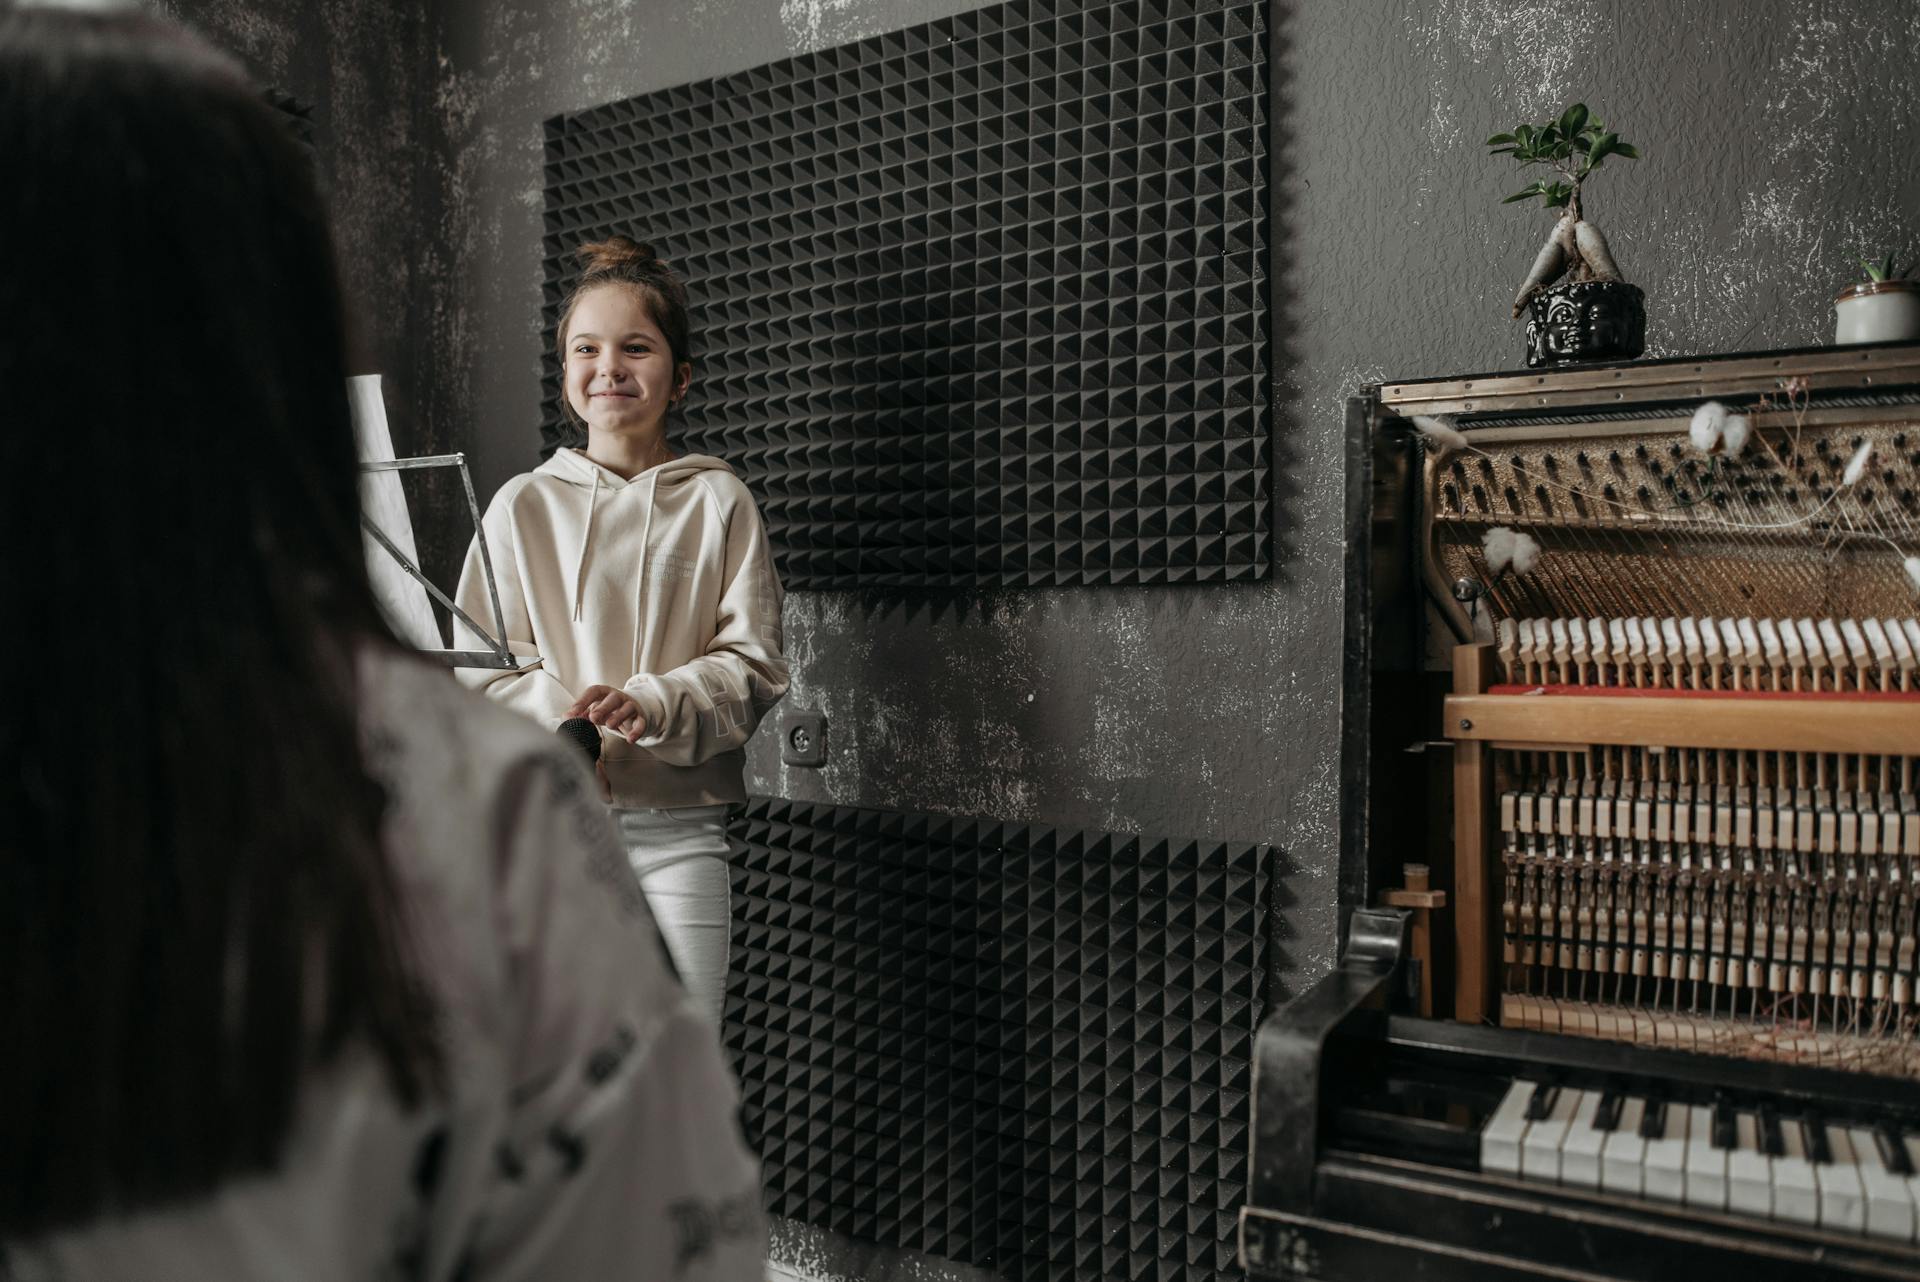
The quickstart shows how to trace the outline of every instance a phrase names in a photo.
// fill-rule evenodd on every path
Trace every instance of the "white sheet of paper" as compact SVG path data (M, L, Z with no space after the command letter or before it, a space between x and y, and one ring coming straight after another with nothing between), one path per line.
M376 601L398 638L420 650L445 648L427 593L370 534L362 530L365 555ZM361 505L368 518L417 566L418 556L400 472L362 473L359 479ZM359 460L364 462L390 460L395 457L384 407L380 375L360 375L347 379Z

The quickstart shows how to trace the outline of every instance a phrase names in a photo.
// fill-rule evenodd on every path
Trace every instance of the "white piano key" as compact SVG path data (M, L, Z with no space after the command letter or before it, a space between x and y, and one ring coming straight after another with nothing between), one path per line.
M1636 1196L1642 1195L1644 1180L1644 1166L1647 1141L1639 1135L1639 1128L1645 1112L1645 1100L1630 1097L1623 1104L1616 1129L1609 1134L1602 1150L1602 1188L1606 1191Z
M1562 1087L1557 1093L1546 1116L1531 1123L1521 1143L1521 1177L1532 1182L1560 1182L1561 1149L1566 1139L1568 1128L1581 1099L1581 1092Z
M1869 1235L1901 1241L1914 1241L1916 1226L1916 1206L1906 1178L1888 1169L1882 1157L1877 1140L1869 1128L1855 1127L1849 1130L1866 1200L1866 1231Z
M1519 1176L1521 1167L1521 1143L1528 1128L1526 1111L1535 1090L1535 1083L1516 1079L1483 1129L1480 1138L1480 1162L1482 1171Z
M1685 1152L1684 1183L1684 1200L1688 1206L1705 1209L1726 1209L1728 1202L1728 1152L1713 1146L1713 1107L1697 1104L1689 1109L1689 1126Z
M1864 1233L1866 1225L1865 1195L1852 1144L1846 1128L1825 1123L1824 1128L1831 1161L1813 1165L1819 1194L1821 1227L1845 1232Z
M1686 1106L1671 1102L1666 1109L1664 1133L1659 1137L1647 1139L1646 1148L1643 1193L1648 1198L1676 1202L1683 1202L1685 1187L1684 1174L1685 1170L1689 1112Z
M1916 1237L1920 1239L1920 1136L1910 1135L1902 1135L1902 1143L1908 1155L1908 1163L1914 1173L1903 1176L1916 1208Z
M1810 1225L1819 1224L1819 1198L1813 1166L1809 1159L1799 1120L1791 1118L1782 1118L1780 1124L1784 1145L1783 1153L1772 1158L1774 1218Z
M1757 1116L1751 1112L1741 1111L1736 1116L1736 1146L1728 1155L1728 1209L1734 1212L1760 1218L1773 1218L1771 1158L1761 1149Z
M1603 1093L1599 1091L1582 1092L1582 1097L1570 1123L1561 1152L1561 1182L1568 1185L1597 1189L1601 1186L1601 1151L1610 1133L1594 1128L1593 1123Z

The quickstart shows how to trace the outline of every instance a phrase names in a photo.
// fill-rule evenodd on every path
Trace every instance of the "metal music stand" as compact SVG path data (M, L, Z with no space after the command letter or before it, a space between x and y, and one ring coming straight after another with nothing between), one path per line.
M482 562L496 631L490 634L441 591L363 510L361 518L364 527L408 575L418 582L430 596L489 645L489 650L421 649L419 653L438 659L453 667L471 667L513 671L540 661L530 659L526 665L506 647L505 626L489 550L464 454L450 454L360 462L360 470L367 473L442 468L458 468Z

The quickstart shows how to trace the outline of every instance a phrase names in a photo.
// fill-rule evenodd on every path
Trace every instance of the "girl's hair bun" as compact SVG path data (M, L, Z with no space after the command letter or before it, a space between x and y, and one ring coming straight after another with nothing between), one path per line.
M667 265L658 258L652 245L635 241L624 235L616 234L605 240L581 244L575 252L584 272L588 275L654 264L663 268Z

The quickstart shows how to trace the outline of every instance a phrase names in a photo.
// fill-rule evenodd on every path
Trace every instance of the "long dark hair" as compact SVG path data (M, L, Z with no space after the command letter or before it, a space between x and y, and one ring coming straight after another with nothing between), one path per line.
M353 658L366 645L395 646L374 605L362 557L338 288L323 208L307 160L235 66L170 26L143 17L0 11L0 548L0 591L10 665L0 723L0 1009L15 1033L0 1060L0 1242L195 1195L275 1163L291 1129L303 1076L353 1042L373 1048L401 1099L413 1104L437 1083L439 1057L405 945L402 904L378 836L385 798L362 764Z

